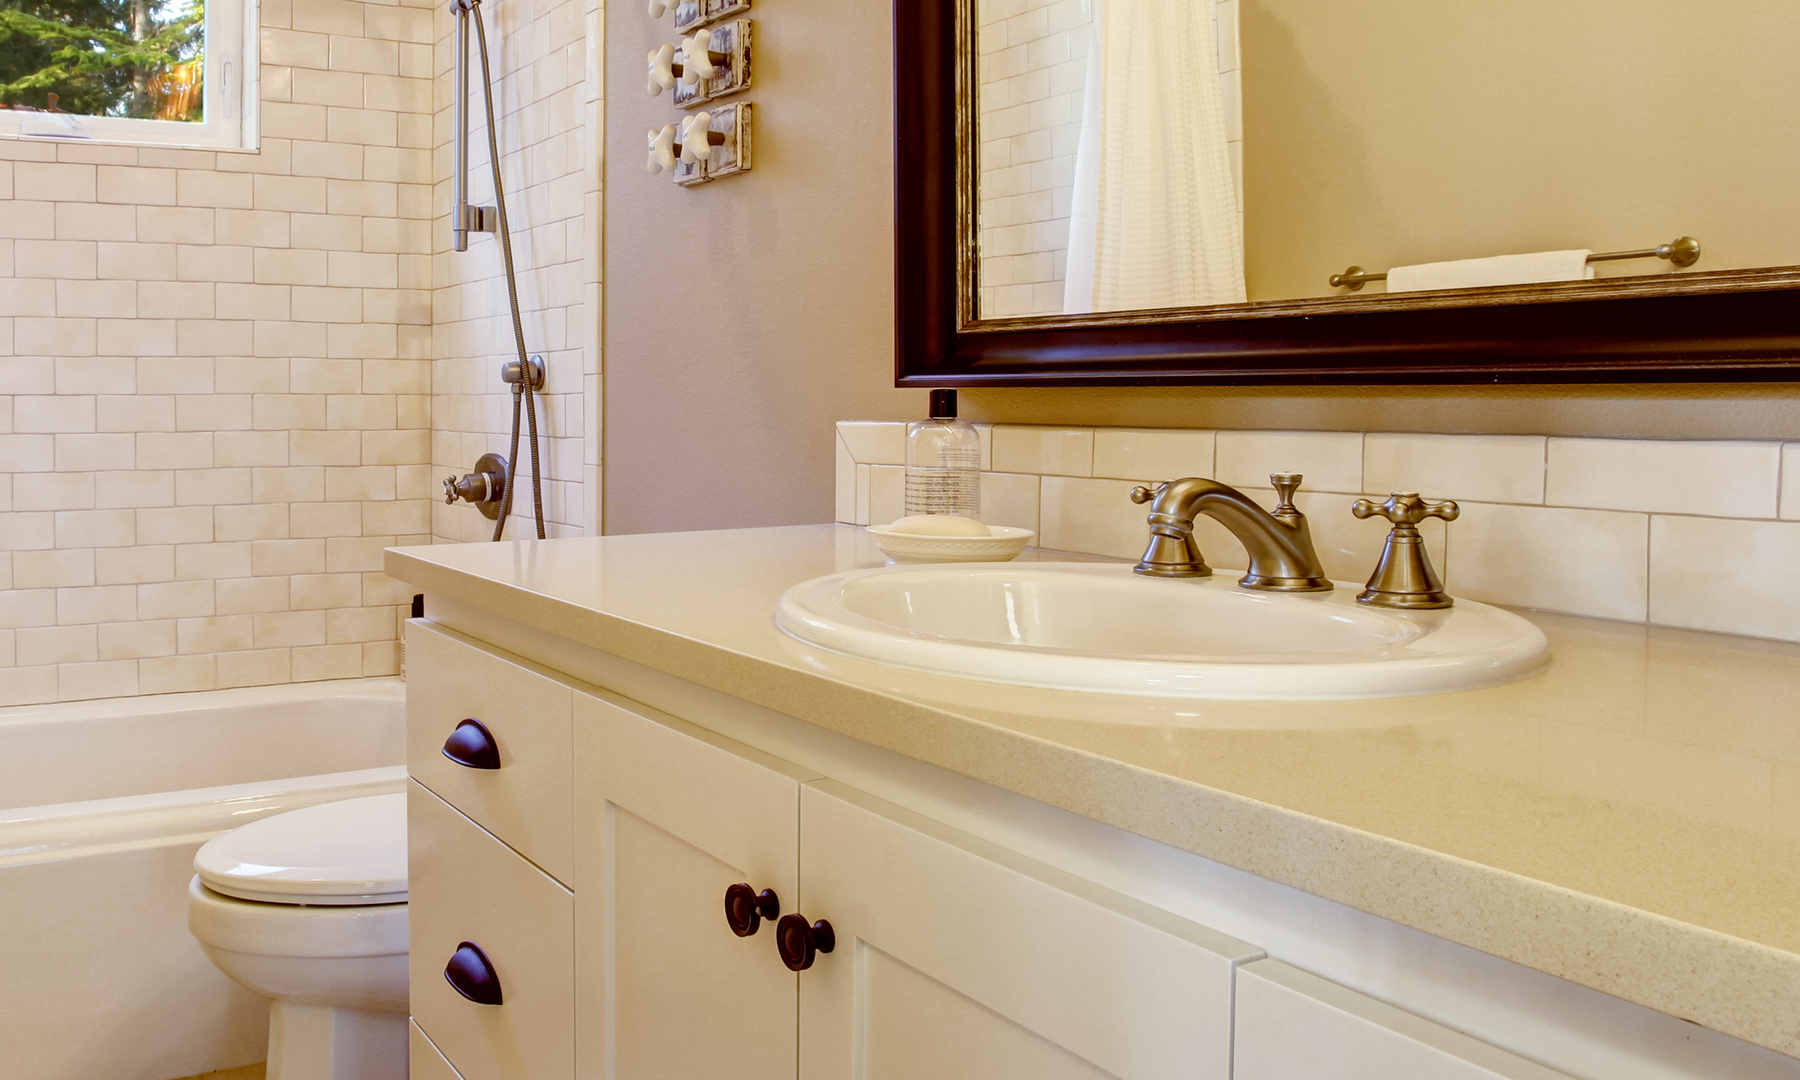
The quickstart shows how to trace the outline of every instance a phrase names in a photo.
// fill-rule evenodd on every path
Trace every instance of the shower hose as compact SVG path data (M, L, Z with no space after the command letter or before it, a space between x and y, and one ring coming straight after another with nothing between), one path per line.
M473 16L480 59L492 182L497 212L497 237L500 243L518 361L518 379L512 382L512 407L510 445L501 507L495 525L493 541L500 541L512 508L520 431L521 402L526 413L529 430L533 507L537 539L545 539L534 379L524 336L502 178L488 51L479 0L466 0L466 10Z

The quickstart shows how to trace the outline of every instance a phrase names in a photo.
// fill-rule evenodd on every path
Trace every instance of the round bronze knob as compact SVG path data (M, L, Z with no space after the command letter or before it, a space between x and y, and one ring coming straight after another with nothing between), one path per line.
M809 925L804 917L797 912L782 916L776 928L778 952L787 967L796 972L805 970L813 964L816 953L829 953L835 948L835 933L828 921L821 920Z
M724 895L724 908L728 924L735 936L746 937L756 934L763 919L775 920L780 914L779 901L776 893L768 888L758 893L747 883L741 882L729 886Z

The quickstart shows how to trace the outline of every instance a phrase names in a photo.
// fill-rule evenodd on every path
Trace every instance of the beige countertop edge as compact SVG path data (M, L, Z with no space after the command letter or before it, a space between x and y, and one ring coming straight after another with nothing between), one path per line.
M417 586L766 708L1422 931L1707 1027L1790 1056L1800 1057L1800 957L1792 953L983 722L775 663L390 550L385 572Z

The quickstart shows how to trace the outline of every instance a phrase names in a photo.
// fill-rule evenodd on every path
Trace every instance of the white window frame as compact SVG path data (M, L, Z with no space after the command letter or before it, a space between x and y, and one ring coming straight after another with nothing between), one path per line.
M258 143L258 0L208 0L205 33L204 123L197 123L0 109L0 137L39 141L162 146L174 148L254 151Z

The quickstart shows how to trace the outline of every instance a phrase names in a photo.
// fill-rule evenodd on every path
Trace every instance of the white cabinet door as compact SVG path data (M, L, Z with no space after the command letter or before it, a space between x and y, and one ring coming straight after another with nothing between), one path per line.
M1237 990L1235 1080L1568 1080L1562 1074L1275 960L1262 960L1239 968Z
M741 1080L794 1080L797 1029L795 976L780 961L769 922L749 937L737 937L727 923L723 898L734 882L775 890L783 911L791 910L798 891L797 834L800 783L816 774L646 709L644 715L586 695L577 695L575 707L576 775L578 1074L586 1080L691 1080L721 1076Z
M1129 1080L1228 1080L1233 968L1260 950L828 781L806 785L801 798L801 911L807 921L826 920L835 931L836 947L801 974L801 1080L969 1077L984 1080L1051 1080L1113 1076Z

